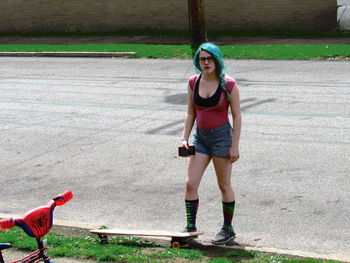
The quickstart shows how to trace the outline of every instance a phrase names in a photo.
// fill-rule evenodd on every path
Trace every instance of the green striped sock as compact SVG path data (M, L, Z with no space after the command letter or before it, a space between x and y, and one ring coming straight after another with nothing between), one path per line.
M231 202L222 202L223 212L224 219L224 223L223 227L229 230L233 230L232 223L233 216L235 208L235 201Z
M187 225L188 228L195 228L196 226L196 218L199 205L199 199L195 200L185 200L186 211Z

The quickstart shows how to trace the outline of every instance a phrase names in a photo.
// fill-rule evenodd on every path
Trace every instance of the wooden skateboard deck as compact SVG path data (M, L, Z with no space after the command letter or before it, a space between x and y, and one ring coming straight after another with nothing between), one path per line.
M181 232L163 231L140 230L133 230L113 229L101 229L97 230L90 230L91 233L96 234L100 237L102 243L106 243L109 241L107 236L111 235L122 236L133 236L156 237L171 237L171 248L179 248L184 246L188 244L188 240L204 233L203 231L189 232L184 232L186 233Z

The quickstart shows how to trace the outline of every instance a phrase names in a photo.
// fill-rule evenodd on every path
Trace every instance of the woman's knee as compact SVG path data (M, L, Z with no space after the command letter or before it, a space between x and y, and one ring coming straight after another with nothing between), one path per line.
M219 188L221 192L221 193L226 194L224 193L229 193L233 192L233 188L232 188L231 184L227 183L221 183L223 184L219 184Z
M186 181L186 192L194 192L198 191L198 183L192 180L188 179Z

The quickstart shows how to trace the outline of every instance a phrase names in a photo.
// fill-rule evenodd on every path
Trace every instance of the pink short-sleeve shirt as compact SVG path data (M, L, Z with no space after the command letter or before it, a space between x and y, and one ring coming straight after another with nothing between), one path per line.
M198 128L204 130L212 129L221 126L225 124L229 121L228 114L229 103L227 99L224 91L222 91L220 99L218 104L214 106L210 107L204 107L196 105L194 101L192 101L195 107L196 115L196 120ZM226 88L230 94L236 82L236 80L231 77L225 76L226 84ZM196 82L200 75L195 75L189 78L189 84L193 94L195 87Z

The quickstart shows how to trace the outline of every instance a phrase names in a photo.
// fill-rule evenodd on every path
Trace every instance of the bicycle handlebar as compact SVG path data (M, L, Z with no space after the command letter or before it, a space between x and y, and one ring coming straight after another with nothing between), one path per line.
M55 202L57 206L61 206L70 201L73 197L73 193L70 191L65 191L65 192L61 194L54 198L53 199Z
M6 219L0 220L0 230L4 230L13 228L15 226L15 222L13 218L8 218L10 219Z

